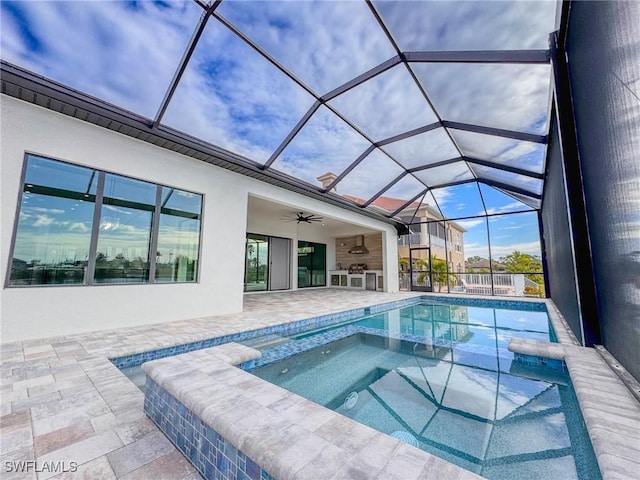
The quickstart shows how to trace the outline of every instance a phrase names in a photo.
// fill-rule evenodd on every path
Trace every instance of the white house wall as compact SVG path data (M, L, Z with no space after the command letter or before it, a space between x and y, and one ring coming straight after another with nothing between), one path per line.
M242 310L245 235L248 227L250 232L284 236L281 226L247 225L247 204L249 195L273 199L382 232L387 245L384 262L387 272L397 272L396 232L392 226L258 181L99 127L2 95L0 104L1 176L0 190L1 258L2 283L6 285L11 240L19 195L21 175L25 152L37 154L204 194L199 282L190 284L161 284L3 288L0 298L1 326L0 335L3 342L17 340L237 312ZM332 241L322 234L300 231L298 239L328 243L328 269L335 260ZM390 292L398 289L398 275L388 275L384 282Z

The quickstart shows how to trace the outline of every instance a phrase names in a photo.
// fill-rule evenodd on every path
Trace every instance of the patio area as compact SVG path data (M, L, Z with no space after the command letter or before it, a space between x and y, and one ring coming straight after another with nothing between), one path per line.
M107 359L115 357L307 318L324 314L408 298L420 294L404 292L391 294L378 292L320 289L307 291L245 295L244 312L240 313L68 336L2 344L2 362L1 453L3 460L3 478L12 479L82 478L121 479L181 479L200 478L197 472L143 413L143 394ZM576 390L604 478L633 478L639 468L640 404L596 350L578 347L565 343L562 347ZM460 478L457 471L452 478Z
M178 452L143 413L143 394L107 358L115 357L287 322L314 316L414 296L408 293L386 294L375 292L347 292L335 290L246 295L243 313L75 335L1 344L2 371L1 442L0 452L4 462L35 462L24 472L3 472L3 478L11 479L82 478L173 478L200 478L185 458ZM71 462L78 462L77 473L36 472L36 467L60 460L68 470Z

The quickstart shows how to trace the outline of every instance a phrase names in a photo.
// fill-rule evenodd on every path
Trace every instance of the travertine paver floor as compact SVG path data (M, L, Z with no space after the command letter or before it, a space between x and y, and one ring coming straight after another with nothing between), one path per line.
M406 298L413 295L409 293L392 294L325 289L310 291L247 295L243 313L178 321L168 323L1 344L0 349L0 396L0 454L3 479L63 479L74 478L107 479L179 479L200 478L195 471L143 413L143 394L107 358L160 348L339 311Z
M181 456L143 413L143 395L107 358L150 350L350 309L397 300L419 294L402 292L393 294L377 292L321 289L304 291L246 295L243 313L177 321L168 323L1 344L0 349L0 454L3 479L65 479L76 478L99 479L187 479L200 477L187 461ZM605 417L613 425L626 422L633 429L638 420L636 411L623 410L617 417ZM625 472L637 465L633 462L625 460L624 468L618 478L625 478ZM637 444L625 445L625 453L632 454L640 449ZM607 368L605 363L598 366L596 357L590 356L591 368ZM606 461L616 466L617 457L608 451Z

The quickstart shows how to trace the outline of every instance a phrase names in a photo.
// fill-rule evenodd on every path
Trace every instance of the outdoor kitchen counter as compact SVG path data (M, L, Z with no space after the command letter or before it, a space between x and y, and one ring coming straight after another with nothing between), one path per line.
M341 270L329 270L329 285L333 287L338 287L353 288L363 290L365 289L382 291L383 289L382 279L384 272L383 270L363 270L362 273L349 273L349 270L345 269ZM371 285L367 288L366 274L375 274L375 283L373 287Z

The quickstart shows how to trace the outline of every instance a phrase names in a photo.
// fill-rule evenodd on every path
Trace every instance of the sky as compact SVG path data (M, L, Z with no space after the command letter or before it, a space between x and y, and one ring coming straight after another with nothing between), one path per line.
M88 260L95 203L92 194L96 194L97 172L92 169L30 156L25 179L28 190L23 194L14 257L29 262L36 259L45 264L71 263ZM108 204L109 199L118 199L150 205L155 205L157 185L113 174L105 174L104 202L100 216L97 251L112 259L119 254L130 260L148 258L152 219L152 211ZM201 221L164 212L160 216L158 242L158 250L161 254L160 262L166 263L180 255L197 258ZM190 192L162 186L161 205L165 208L197 215L201 213L202 196ZM87 194L81 199L37 193L29 189L34 185Z
M411 70L401 63L321 105L286 147L283 141L318 98L396 55L396 50L364 1L248 1L224 0L208 23L161 122L262 164L271 159L273 168L319 186L317 177L329 171L338 175L375 143L441 119L545 135L549 100L550 70L548 65L410 64ZM0 48L1 58L151 119L155 116L203 10L192 1L45 1L0 3L2 30ZM554 30L556 4L552 1L440 1L408 2L381 1L373 2L401 51L504 49L548 49L548 34ZM544 169L545 145L461 131L437 129L376 148L338 184L338 192L367 200L406 169L466 155L539 173ZM474 178L474 174L539 193L542 186L539 180L499 170L460 163L415 172L384 194L409 200L427 186ZM433 192L439 206L447 218L484 213L475 182L470 188L452 188ZM239 38L222 21L232 24L295 78L291 79ZM487 210L510 208L515 199L492 194Z

